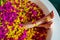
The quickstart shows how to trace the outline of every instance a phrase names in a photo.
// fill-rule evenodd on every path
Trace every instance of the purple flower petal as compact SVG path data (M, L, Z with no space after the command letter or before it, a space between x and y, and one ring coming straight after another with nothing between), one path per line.
M32 13L35 17L37 14L38 13L34 10L32 10Z

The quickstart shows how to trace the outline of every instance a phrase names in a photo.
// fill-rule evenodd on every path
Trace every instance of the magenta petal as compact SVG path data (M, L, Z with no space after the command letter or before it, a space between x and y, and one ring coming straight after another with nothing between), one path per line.
M23 24L20 24L21 27L23 27Z
M33 10L32 12L34 16L35 15L36 17L37 13L37 12Z

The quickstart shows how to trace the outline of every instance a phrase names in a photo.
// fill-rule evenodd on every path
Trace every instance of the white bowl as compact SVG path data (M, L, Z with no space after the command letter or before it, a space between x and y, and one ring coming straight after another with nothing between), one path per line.
M52 35L51 40L60 40L60 19L58 13L52 4L47 0L40 0L47 8L49 11L49 12L53 10L54 12L54 17L53 22L54 24L52 26Z

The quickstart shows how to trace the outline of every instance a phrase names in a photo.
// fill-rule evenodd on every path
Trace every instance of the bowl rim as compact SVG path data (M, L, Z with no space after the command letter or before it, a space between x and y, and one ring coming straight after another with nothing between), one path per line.
M59 29L60 31L60 18L57 11L50 1L48 0L40 0L48 9L50 13L53 9L54 15L54 16L52 28L52 35L51 40L59 40L60 39L60 35L58 34L60 34ZM56 26L57 26L57 27L56 28Z

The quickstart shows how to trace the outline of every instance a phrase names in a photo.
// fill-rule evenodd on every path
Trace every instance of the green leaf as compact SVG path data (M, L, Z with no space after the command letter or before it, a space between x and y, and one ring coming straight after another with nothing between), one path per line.
M5 3L7 1L5 0L1 0Z
M1 5L1 0L0 1L0 7Z
M0 6L4 3L6 3L6 0L0 0Z

